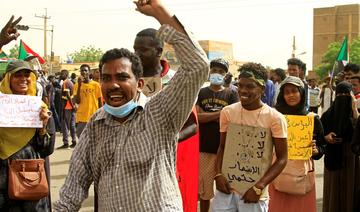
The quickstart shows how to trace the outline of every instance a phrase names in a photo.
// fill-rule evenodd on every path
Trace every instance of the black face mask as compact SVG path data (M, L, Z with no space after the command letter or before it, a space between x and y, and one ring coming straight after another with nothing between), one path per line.
M337 96L333 104L333 109L332 113L333 119L334 129L333 129L338 136L346 136L348 131L349 127L352 128L351 124L352 110L352 97L348 95L344 95L342 96Z

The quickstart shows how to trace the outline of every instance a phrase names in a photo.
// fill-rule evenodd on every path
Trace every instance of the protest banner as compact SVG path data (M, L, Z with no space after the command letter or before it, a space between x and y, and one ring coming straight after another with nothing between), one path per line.
M260 127L246 126L231 123L228 128L222 166L222 172L230 184L232 188L236 190L238 193L243 194L250 188L255 185L258 180L263 176L271 165L272 159L273 146L271 133L269 129L261 128Z
M144 77L144 86L142 90L142 93L148 97L149 97L155 94L161 90L162 88L162 82L161 77Z
M41 102L41 97L34 96L20 95L16 95L0 94L0 126L5 128L9 127L20 128L42 128L43 124L40 119L39 115L41 108L42 100Z
M288 144L288 159L297 160L309 160L312 155L312 151L311 142L313 137L314 121L314 115L307 116L291 115L286 115L285 117L287 122L288 128L288 136L287 140Z

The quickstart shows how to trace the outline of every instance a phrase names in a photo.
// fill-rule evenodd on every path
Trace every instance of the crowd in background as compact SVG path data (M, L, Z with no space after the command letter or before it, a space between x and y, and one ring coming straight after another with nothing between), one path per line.
M48 157L54 150L56 132L61 133L63 144L58 149L75 148L68 177L60 193L60 200L55 203L55 210L78 210L83 200L87 197L88 188L93 181L95 185L95 209L123 209L153 210L196 211L199 198L201 211L316 211L316 192L323 192L323 211L360 211L360 187L360 72L359 65L350 63L335 75L329 69L329 76L320 81L315 77L307 75L306 64L297 58L287 59L287 70L279 68L268 70L258 63L246 63L239 68L233 81L227 60L218 58L208 62L201 49L193 41L176 18L158 11L159 4L156 0L135 2L139 12L155 17L161 24L169 24L159 30L145 29L137 34L134 43L134 53L124 49L112 49L105 53L98 68L84 64L79 67L80 75L64 70L51 76L39 64L36 57L30 56L24 60L15 60L10 62L0 83L0 93L40 96L44 105L39 113L44 125L41 129L27 128L0 128L0 176L0 209L6 211L51 211L50 195L35 201L11 200L8 195L8 160L45 158L47 177L50 185L50 170ZM226 137L230 123L270 129L274 148L273 164L255 185L244 193L234 192L221 168L225 152ZM311 143L312 153L310 159L300 161L287 159L287 126L284 115L314 116L313 138ZM302 193L294 189L287 190L281 186L281 176L291 168L300 166L308 167L307 178L308 188ZM178 71L171 70L168 63L160 58L164 44L162 38L174 45L183 63ZM14 26L21 20L12 17L0 34L0 48L19 36ZM318 160L324 156L324 191L315 191L314 160ZM141 91L146 81L162 77L161 89L146 97ZM205 80L210 82L210 86L203 86ZM119 195L114 188L124 192ZM111 196L116 198L105 201Z

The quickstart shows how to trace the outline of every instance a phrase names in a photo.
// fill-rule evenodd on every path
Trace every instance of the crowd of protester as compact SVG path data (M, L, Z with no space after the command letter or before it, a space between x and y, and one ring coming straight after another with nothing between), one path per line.
M39 66L36 57L30 56L24 60L11 60L1 80L0 94L39 96L42 102L39 117L43 124L43 128L26 128L0 127L0 211L78 211L88 195L90 184L94 184L94 211L197 211L199 201L200 211L280 211L311 212L317 209L316 193L323 192L323 212L349 212L360 211L360 65L349 63L336 76L330 75L321 81L307 74L306 64L297 58L287 59L287 70L279 68L268 70L261 64L250 62L240 66L234 80L227 59L219 58L209 61L198 43L175 16L171 15L158 0L146 1L140 0L134 2L138 11L157 20L161 25L159 30L148 28L139 32L134 38L134 53L126 49L115 48L107 51L100 60L99 67L91 67L86 64L80 66L78 75L64 69L54 75L48 75L46 68ZM235 190L222 170L226 151L228 131L232 124L269 129L274 150L269 168L252 187L242 193ZM54 151L56 133L61 134L63 144L55 151L65 151L73 149L69 171L65 182L60 191L60 199L52 204L50 195L36 199L12 199L9 195L9 166L12 161L23 159L44 159L47 182L51 190L49 157ZM311 157L306 160L288 159L288 129L286 115L313 117L314 122L311 143ZM19 36L15 26L22 20L12 17L0 33L0 49ZM171 44L174 48L181 65L177 71L172 70L167 62L161 59L164 42ZM305 167L305 181L294 182L286 188L282 188L282 176L295 167ZM323 191L316 191L314 160L324 159L324 182ZM160 87L155 87L156 82L160 82ZM206 81L211 83L207 86L203 86Z

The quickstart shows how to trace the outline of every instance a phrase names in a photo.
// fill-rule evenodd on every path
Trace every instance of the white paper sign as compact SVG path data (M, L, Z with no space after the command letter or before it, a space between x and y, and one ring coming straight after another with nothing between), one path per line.
M230 184L232 188L241 194L243 194L250 188L256 184L258 180L260 180L271 165L273 145L272 142L271 130L258 127L246 126L230 123L228 128L222 166L222 172Z
M42 128L43 124L40 119L39 115L41 108L42 100L41 102L41 97L35 96L20 95L16 95L0 94L0 127L29 128Z

